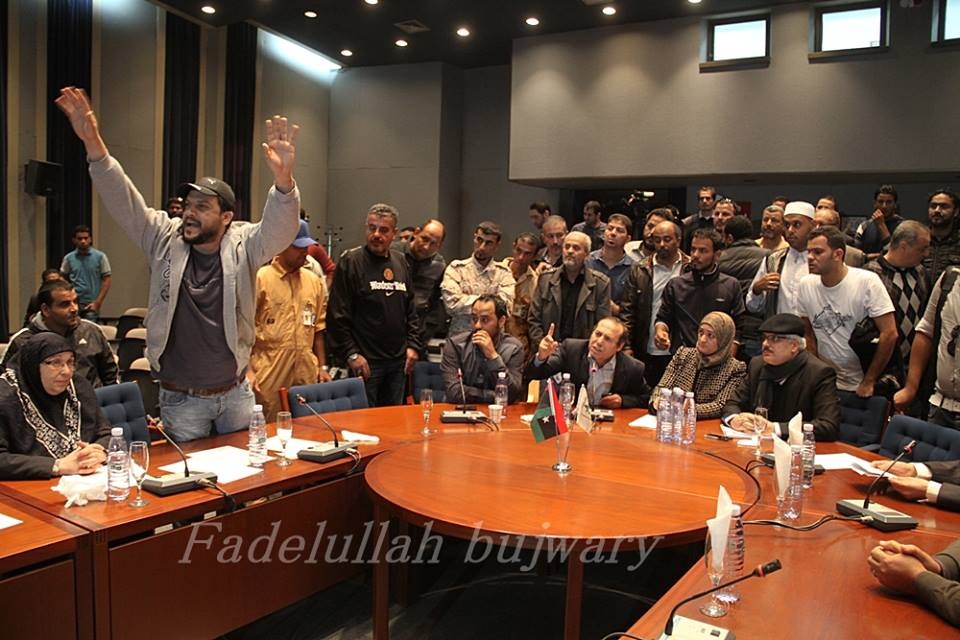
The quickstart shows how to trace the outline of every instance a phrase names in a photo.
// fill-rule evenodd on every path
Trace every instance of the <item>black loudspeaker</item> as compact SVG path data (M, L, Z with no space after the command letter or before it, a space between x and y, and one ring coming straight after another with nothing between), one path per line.
M63 172L63 165L59 164L36 160L30 160L25 167L25 190L28 194L47 197L58 194L62 190Z

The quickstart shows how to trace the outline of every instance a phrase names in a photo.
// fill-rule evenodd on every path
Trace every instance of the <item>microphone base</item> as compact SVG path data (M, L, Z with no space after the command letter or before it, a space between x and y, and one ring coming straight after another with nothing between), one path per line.
M191 472L189 476L173 473L158 477L150 478L145 478L142 484L143 489L155 495L166 496L193 490L201 487L201 481L206 480L213 483L217 482L217 475L212 472Z
M841 500L836 503L836 509L840 514L850 516L869 516L873 519L863 523L884 532L916 528L919 522L908 515L871 501L869 508L863 508L863 499L853 499L851 500Z
M352 443L345 443L335 446L331 443L321 443L309 448L301 449L296 456L300 459L320 463L327 463L343 457L348 457L347 451L355 448L357 446Z
M660 636L660 640L735 640L735 635L732 631L712 625L708 623L676 615L674 619L672 634L668 636L665 632Z
M481 421L487 416L483 412L473 410L444 410L441 415L441 423L464 423L473 424Z

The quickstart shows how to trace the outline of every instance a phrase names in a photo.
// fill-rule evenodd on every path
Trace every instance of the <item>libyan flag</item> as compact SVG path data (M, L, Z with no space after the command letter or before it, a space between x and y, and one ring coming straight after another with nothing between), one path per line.
M530 423L532 431L536 441L540 442L564 433L568 431L564 413L558 397L557 389L552 378L550 378L545 392L541 397L539 405Z

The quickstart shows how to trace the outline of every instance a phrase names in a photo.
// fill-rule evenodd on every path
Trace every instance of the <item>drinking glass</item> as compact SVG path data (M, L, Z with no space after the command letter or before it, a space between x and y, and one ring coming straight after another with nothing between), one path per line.
M714 556L711 537L708 530L706 538L705 547L704 559L708 576L711 582L712 587L718 587L724 574L723 570L722 561L717 567L714 561ZM717 597L717 592L714 591L709 602L700 608L700 612L709 617L721 617L726 615L728 611L728 606Z
M763 434L766 427L766 422L768 419L768 409L764 407L756 407L754 413L758 418L762 418L762 420L753 420L752 426L756 436L756 441L755 456L757 460L761 459L762 451L761 443L763 438Z
M149 465L149 452L148 443L143 441L135 441L130 443L129 456L131 471L137 486L137 497L128 504L133 507L142 507L150 503L142 498L142 483L146 476Z
M489 418L491 422L493 422L497 430L499 430L500 424L503 417L503 413L504 407L499 404L489 404L488 407Z
M430 434L435 432L428 427L433 406L433 393L432 389L422 389L420 393L420 404L422 412L424 424L420 434L424 436L430 435Z
M278 460L277 465L281 467L291 466L292 462L286 455L288 444L292 438L293 431L292 416L291 412L285 411L280 411L277 415L276 423L277 435L281 445L281 453Z

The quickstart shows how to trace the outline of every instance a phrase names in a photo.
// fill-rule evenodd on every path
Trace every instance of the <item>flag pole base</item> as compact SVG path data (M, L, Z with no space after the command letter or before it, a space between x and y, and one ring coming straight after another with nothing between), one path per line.
M571 472L573 468L569 463L565 462L556 462L552 467L552 469L561 475L565 475Z

